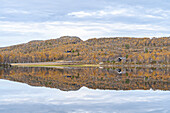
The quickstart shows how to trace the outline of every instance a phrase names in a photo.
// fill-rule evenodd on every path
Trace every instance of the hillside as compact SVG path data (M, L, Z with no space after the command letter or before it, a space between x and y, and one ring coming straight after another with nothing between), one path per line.
M97 39L95 38L84 41L77 37L64 36L56 39L46 40L45 41L39 40L31 41L27 43L8 47L0 48L0 54L1 54L3 58L3 62L8 63L18 63L41 62L45 62L61 60L71 61L79 61L85 63L97 63L101 62L110 63L117 63L119 57L121 57L125 59L118 62L124 63L135 63L139 64L144 63L150 64L151 63L158 63L169 64L170 58L170 37L152 38L153 39L147 38L133 38L127 37L121 38L123 37L107 38L101 38Z

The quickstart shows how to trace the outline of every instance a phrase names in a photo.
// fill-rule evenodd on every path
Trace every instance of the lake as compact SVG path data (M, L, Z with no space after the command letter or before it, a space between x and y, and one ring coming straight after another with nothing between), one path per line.
M86 67L60 67L56 68L34 67L14 67L10 68L0 69L0 112L5 113L71 113L135 113L170 113L170 72L169 68L162 68L164 69L156 68L120 68Z

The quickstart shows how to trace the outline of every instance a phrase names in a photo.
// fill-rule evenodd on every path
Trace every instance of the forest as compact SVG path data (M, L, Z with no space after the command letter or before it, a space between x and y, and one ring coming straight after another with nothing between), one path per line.
M95 38L89 39L85 41L81 40L79 37L73 36L64 36L56 39L46 40L37 40L22 44L6 47L1 47L0 50L0 63L22 63L45 62L54 62L59 60L70 61L77 61L82 63L97 64L101 62L111 64L119 63L130 64L169 64L170 58L170 37L150 38L139 38L125 37ZM120 58L125 58L121 60L120 59Z

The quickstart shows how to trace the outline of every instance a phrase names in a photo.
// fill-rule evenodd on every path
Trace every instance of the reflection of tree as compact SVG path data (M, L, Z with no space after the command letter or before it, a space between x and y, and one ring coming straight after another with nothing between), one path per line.
M0 80L2 75L2 70L0 66Z
M2 76L3 79L7 79L9 80L27 83L27 84L35 86L44 86L53 88L57 88L61 90L77 90L81 88L83 86L85 86L89 88L96 89L125 90L129 90L144 89L148 90L151 88L155 90L157 89L162 90L170 90L169 86L170 84L170 79L169 70L167 69L134 69L121 69L121 73L117 73L117 69L111 68L106 68L102 69L96 68L79 68L69 69L43 68L20 68L15 67L6 69L3 70L4 74Z

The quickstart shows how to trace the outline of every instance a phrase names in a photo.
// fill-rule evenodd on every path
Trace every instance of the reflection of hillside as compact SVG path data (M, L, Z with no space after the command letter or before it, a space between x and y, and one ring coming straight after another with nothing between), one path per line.
M83 86L94 89L100 89L121 90L134 90L141 89L148 90L152 88L152 89L157 90L170 90L170 78L169 69L156 69L158 70L150 69L122 69L120 70L124 73L120 74L118 73L116 69L111 69L113 68L108 69L104 68L105 69L93 68L85 68L67 69L45 68L16 68L18 67L13 68L5 69L0 72L1 76L2 79L6 79L10 80L15 81L26 83L33 86L44 86L48 87L55 88L66 91L73 90L77 90L81 88Z

